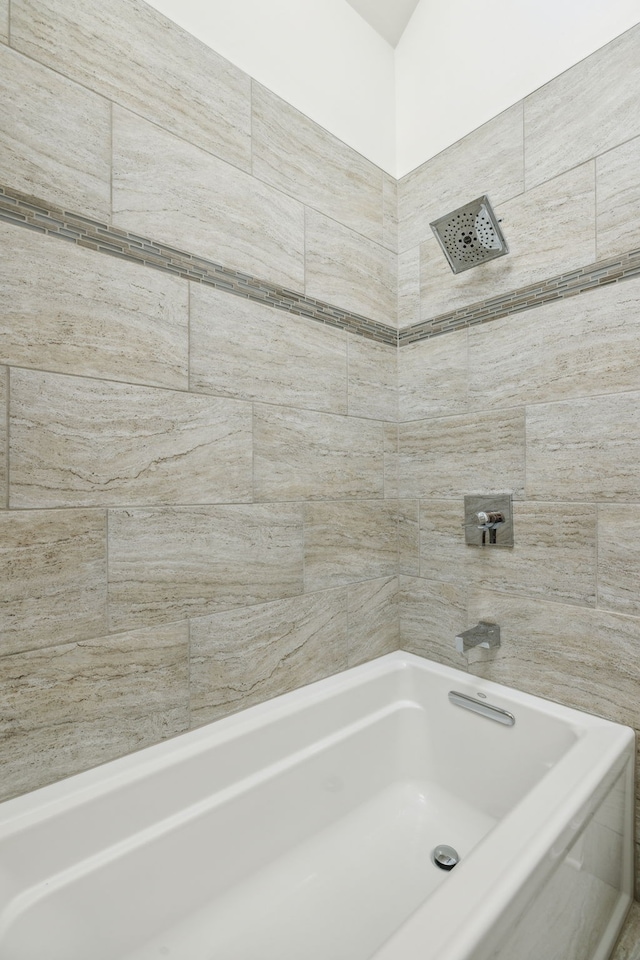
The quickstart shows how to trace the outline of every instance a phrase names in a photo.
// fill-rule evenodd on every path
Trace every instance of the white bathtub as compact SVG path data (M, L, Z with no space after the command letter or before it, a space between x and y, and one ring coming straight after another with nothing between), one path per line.
M632 885L633 732L628 729L400 652L297 691L175 739L0 805L0 957L4 960L384 960L605 960L630 904ZM513 713L516 725L508 727L449 703L451 689ZM431 860L431 850L440 842L454 846L462 859L451 872L442 872Z

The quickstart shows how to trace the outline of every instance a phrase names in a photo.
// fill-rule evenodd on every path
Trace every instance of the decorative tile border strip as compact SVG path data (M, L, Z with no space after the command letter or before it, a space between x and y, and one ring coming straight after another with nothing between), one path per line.
M66 240L80 246L142 264L185 279L217 288L231 294L260 303L392 346L397 346L398 336L396 329L365 317L252 276L169 246L59 208L6 187L0 186L0 220Z
M640 276L640 250L634 250L613 258L602 260L578 269L500 295L426 320L400 330L398 340L400 346L430 338L532 309L555 300L564 299L613 283Z

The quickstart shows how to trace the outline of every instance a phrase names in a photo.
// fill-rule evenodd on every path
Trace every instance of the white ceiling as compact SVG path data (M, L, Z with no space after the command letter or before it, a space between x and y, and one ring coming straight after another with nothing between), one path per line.
M351 7L381 35L391 46L395 48L407 25L417 5L420 0L347 0Z

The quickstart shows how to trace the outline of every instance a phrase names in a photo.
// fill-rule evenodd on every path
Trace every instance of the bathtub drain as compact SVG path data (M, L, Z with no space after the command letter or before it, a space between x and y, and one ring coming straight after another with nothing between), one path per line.
M442 844L437 846L432 853L432 858L435 865L441 869L448 871L452 869L456 866L460 859L456 850L450 846Z

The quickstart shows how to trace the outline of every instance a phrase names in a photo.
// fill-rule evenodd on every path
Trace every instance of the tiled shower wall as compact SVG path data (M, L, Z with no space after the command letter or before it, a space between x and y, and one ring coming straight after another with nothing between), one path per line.
M0 185L16 210L0 217L0 404L0 582L1 795L12 796L398 647L397 597L396 351L392 346L261 303L127 258L115 246L114 234L138 236L223 265L240 288L245 275L386 325L393 344L396 319L396 184L393 180L139 0L14 0L0 4ZM153 245L139 242L140 255L162 267Z
M399 492L415 522L414 548L401 557L401 640L403 648L466 669L467 660L453 650L454 633L484 617L501 624L502 646L495 652L473 653L468 662L470 672L640 728L640 279L624 279L576 296L566 289L556 302L483 323L460 325L445 335L428 337L430 322L452 309L469 306L590 264L640 249L640 27L636 27L405 178L399 185L400 326L416 325L427 338L399 349ZM509 255L455 277L450 273L427 222L486 191L494 204L511 249ZM514 495L515 548L478 550L463 543L463 495L507 490Z

